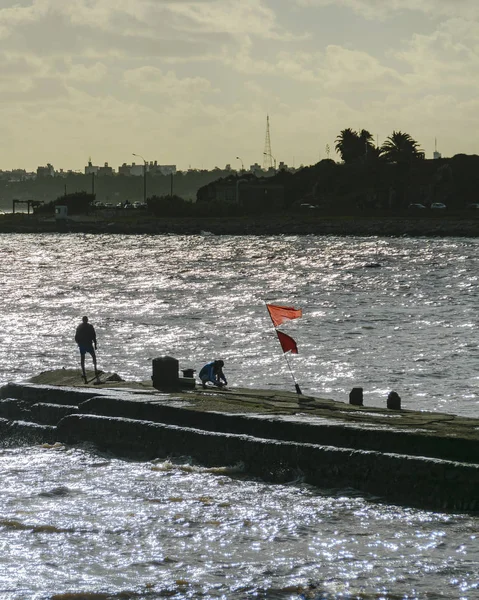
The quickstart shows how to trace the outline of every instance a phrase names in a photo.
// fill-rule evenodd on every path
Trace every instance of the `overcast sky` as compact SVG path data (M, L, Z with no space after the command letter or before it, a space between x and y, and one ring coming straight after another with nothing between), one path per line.
M334 142L342 128L367 129L381 142L396 129L410 133L431 158L436 137L439 149L446 157L459 153L479 153L479 0L0 0L0 169L24 168L31 170L50 161L58 169L83 169L90 155L94 164L108 163L114 167L133 160L133 151L161 164L175 164L181 169L223 167L226 163L240 167L239 155L246 166L263 160L267 113L270 117L271 151L275 159L295 166L312 164L327 156L327 144L334 159Z

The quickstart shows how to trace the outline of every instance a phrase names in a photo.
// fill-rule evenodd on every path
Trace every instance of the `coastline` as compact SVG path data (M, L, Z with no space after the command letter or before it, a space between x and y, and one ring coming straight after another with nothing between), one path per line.
M311 214L293 214L211 218L173 217L155 217L145 214L121 216L113 212L109 214L90 216L76 216L62 221L21 213L0 215L0 233L62 233L154 235L168 234L185 235L198 235L209 233L216 235L310 235L410 237L479 237L479 219L475 215L392 215L372 215L330 216L319 213Z

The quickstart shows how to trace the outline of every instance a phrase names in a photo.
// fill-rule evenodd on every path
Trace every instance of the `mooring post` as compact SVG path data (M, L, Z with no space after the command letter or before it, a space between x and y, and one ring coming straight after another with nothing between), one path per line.
M387 407L388 409L397 410L401 410L401 399L399 395L395 391L391 391L388 395L387 400Z
M349 403L352 405L359 406L363 406L363 388L361 387L356 387L351 390L351 391L349 395Z

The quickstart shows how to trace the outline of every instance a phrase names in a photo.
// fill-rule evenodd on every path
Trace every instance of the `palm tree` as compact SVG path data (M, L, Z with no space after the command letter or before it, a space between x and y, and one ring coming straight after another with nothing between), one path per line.
M374 156L375 147L373 141L373 135L368 131L363 129L359 132L354 131L350 127L341 131L340 134L336 140L335 149L341 156L342 160L346 163L351 163L363 159Z
M335 147L336 151L339 153L342 159L345 163L349 163L354 161L357 157L358 139L358 134L350 128L345 128L347 129L342 130L336 140Z
M367 156L373 156L376 149L373 136L369 131L363 129L358 133L360 147Z
M387 162L401 164L408 164L416 160L424 158L424 152L419 148L419 144L408 134L400 131L393 131L380 148L381 155Z

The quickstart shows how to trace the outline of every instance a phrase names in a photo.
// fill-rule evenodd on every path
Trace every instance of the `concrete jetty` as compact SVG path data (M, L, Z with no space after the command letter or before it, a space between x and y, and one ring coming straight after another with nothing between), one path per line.
M179 378L177 385L162 388L151 381L124 381L115 374L102 373L98 380L89 372L85 384L78 370L61 369L42 373L23 383L9 383L0 388L0 443L4 445L26 443L50 443L79 444L87 442L121 457L144 459L179 456L187 457L209 466L240 465L246 473L274 482L301 480L322 488L351 488L384 501L438 510L478 511L479 504L479 420L449 414L359 406L334 400L298 395L294 392L243 388L217 389L196 387L193 378Z

